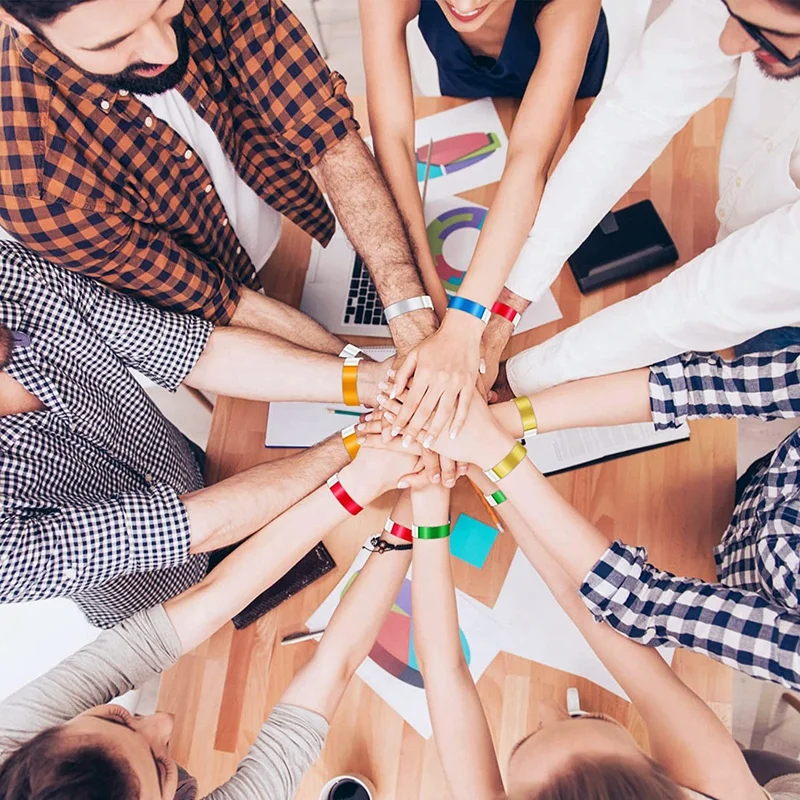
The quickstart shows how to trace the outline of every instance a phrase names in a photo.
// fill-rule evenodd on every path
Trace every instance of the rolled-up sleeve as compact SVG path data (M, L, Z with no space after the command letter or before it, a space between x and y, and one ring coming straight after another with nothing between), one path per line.
M229 0L224 15L229 24L230 45L229 51L249 96L268 123L284 151L307 169L312 168L328 149L358 127L342 76L330 70L302 24L281 0L263 0L248 3Z
M655 568L648 563L646 549L627 546L617 541L606 551L586 577L580 590L584 603L598 621L603 621L628 638L648 646L678 646L701 653L752 676L773 681L794 689L800 688L800 616L794 611L771 604L757 593L734 589L718 583L707 583L697 579L681 578Z
M688 419L708 417L756 417L766 420L796 417L800 412L800 348L792 347L775 353L755 353L730 361L726 360L714 353L687 353L652 366L649 383L651 410L655 427L661 429L679 426Z
M127 492L93 504L56 509L51 513L3 518L0 522L0 602L20 602L74 594L100 585L120 575L165 569L186 563L190 556L190 526L186 509L174 489L165 485L156 485L140 491Z

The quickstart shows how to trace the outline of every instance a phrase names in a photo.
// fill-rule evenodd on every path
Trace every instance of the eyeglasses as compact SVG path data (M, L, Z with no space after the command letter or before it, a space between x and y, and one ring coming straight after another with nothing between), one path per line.
M738 22L751 38L759 44L760 48L775 58L783 65L787 67L793 67L800 64L800 54L792 58L788 57L773 43L769 40L761 28L742 18L733 12L728 4L727 0L721 0L727 9L730 16Z

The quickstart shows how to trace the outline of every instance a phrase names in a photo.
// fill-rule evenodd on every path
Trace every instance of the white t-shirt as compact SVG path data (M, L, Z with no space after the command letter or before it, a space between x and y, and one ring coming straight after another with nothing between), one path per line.
M212 129L194 110L178 90L174 89L158 95L136 95L153 113L183 137L187 143L202 160L209 172L231 224L257 271L262 268L274 250L280 238L282 215L265 203L239 176Z

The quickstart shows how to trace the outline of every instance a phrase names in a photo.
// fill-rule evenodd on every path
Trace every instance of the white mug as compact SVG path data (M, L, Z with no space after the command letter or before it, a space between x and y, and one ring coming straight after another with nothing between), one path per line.
M319 800L330 800L333 792L342 782L349 781L366 791L367 800L377 800L377 796L376 789L373 783L363 776L354 774L347 774L334 777L324 786L320 794Z

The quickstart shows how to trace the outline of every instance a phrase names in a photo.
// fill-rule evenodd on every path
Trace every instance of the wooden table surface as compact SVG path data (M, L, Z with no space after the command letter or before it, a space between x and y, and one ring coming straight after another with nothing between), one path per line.
M333 588L368 535L379 530L394 499L388 495L324 539L340 567L244 631L235 632L230 623L164 676L158 708L175 713L174 758L199 779L202 794L230 777L296 670L310 658L316 645L311 642L284 648L275 645L284 634L297 630ZM713 581L712 549L726 527L733 504L735 473L735 422L712 420L693 423L691 441L559 475L552 479L559 492L605 533L648 548L652 562L664 569ZM448 797L433 742L424 740L358 678L353 678L334 720L323 755L306 777L297 796L303 800L316 800L322 784L333 775L355 770L372 778L382 800ZM667 225L685 262L714 243L715 234L716 163L729 103L721 99L697 115L624 199L622 205L650 197ZM567 687L579 687L584 708L605 712L626 723L641 742L646 743L640 719L628 703L589 682L502 652L477 683L503 767L513 744L537 725L537 699L547 697L564 698ZM221 397L217 401L208 448L208 482L217 481L259 463L287 455L263 448L267 405ZM581 297L567 266L552 287L564 318L514 338L509 354L538 343L604 307L639 292L664 277L669 267ZM310 244L307 236L286 220L282 240L268 267L270 294L295 305L299 303ZM673 661L676 672L724 718L730 720L731 671L703 657L680 650ZM492 606L516 548L510 536L499 536L482 571L456 560L456 582L460 589ZM445 98L417 98L418 118L459 105L461 101ZM496 189L496 184L464 194L464 198L489 206ZM514 101L495 103L508 131L517 107ZM579 102L565 141L573 136L588 106ZM369 132L364 100L355 103L364 136Z

